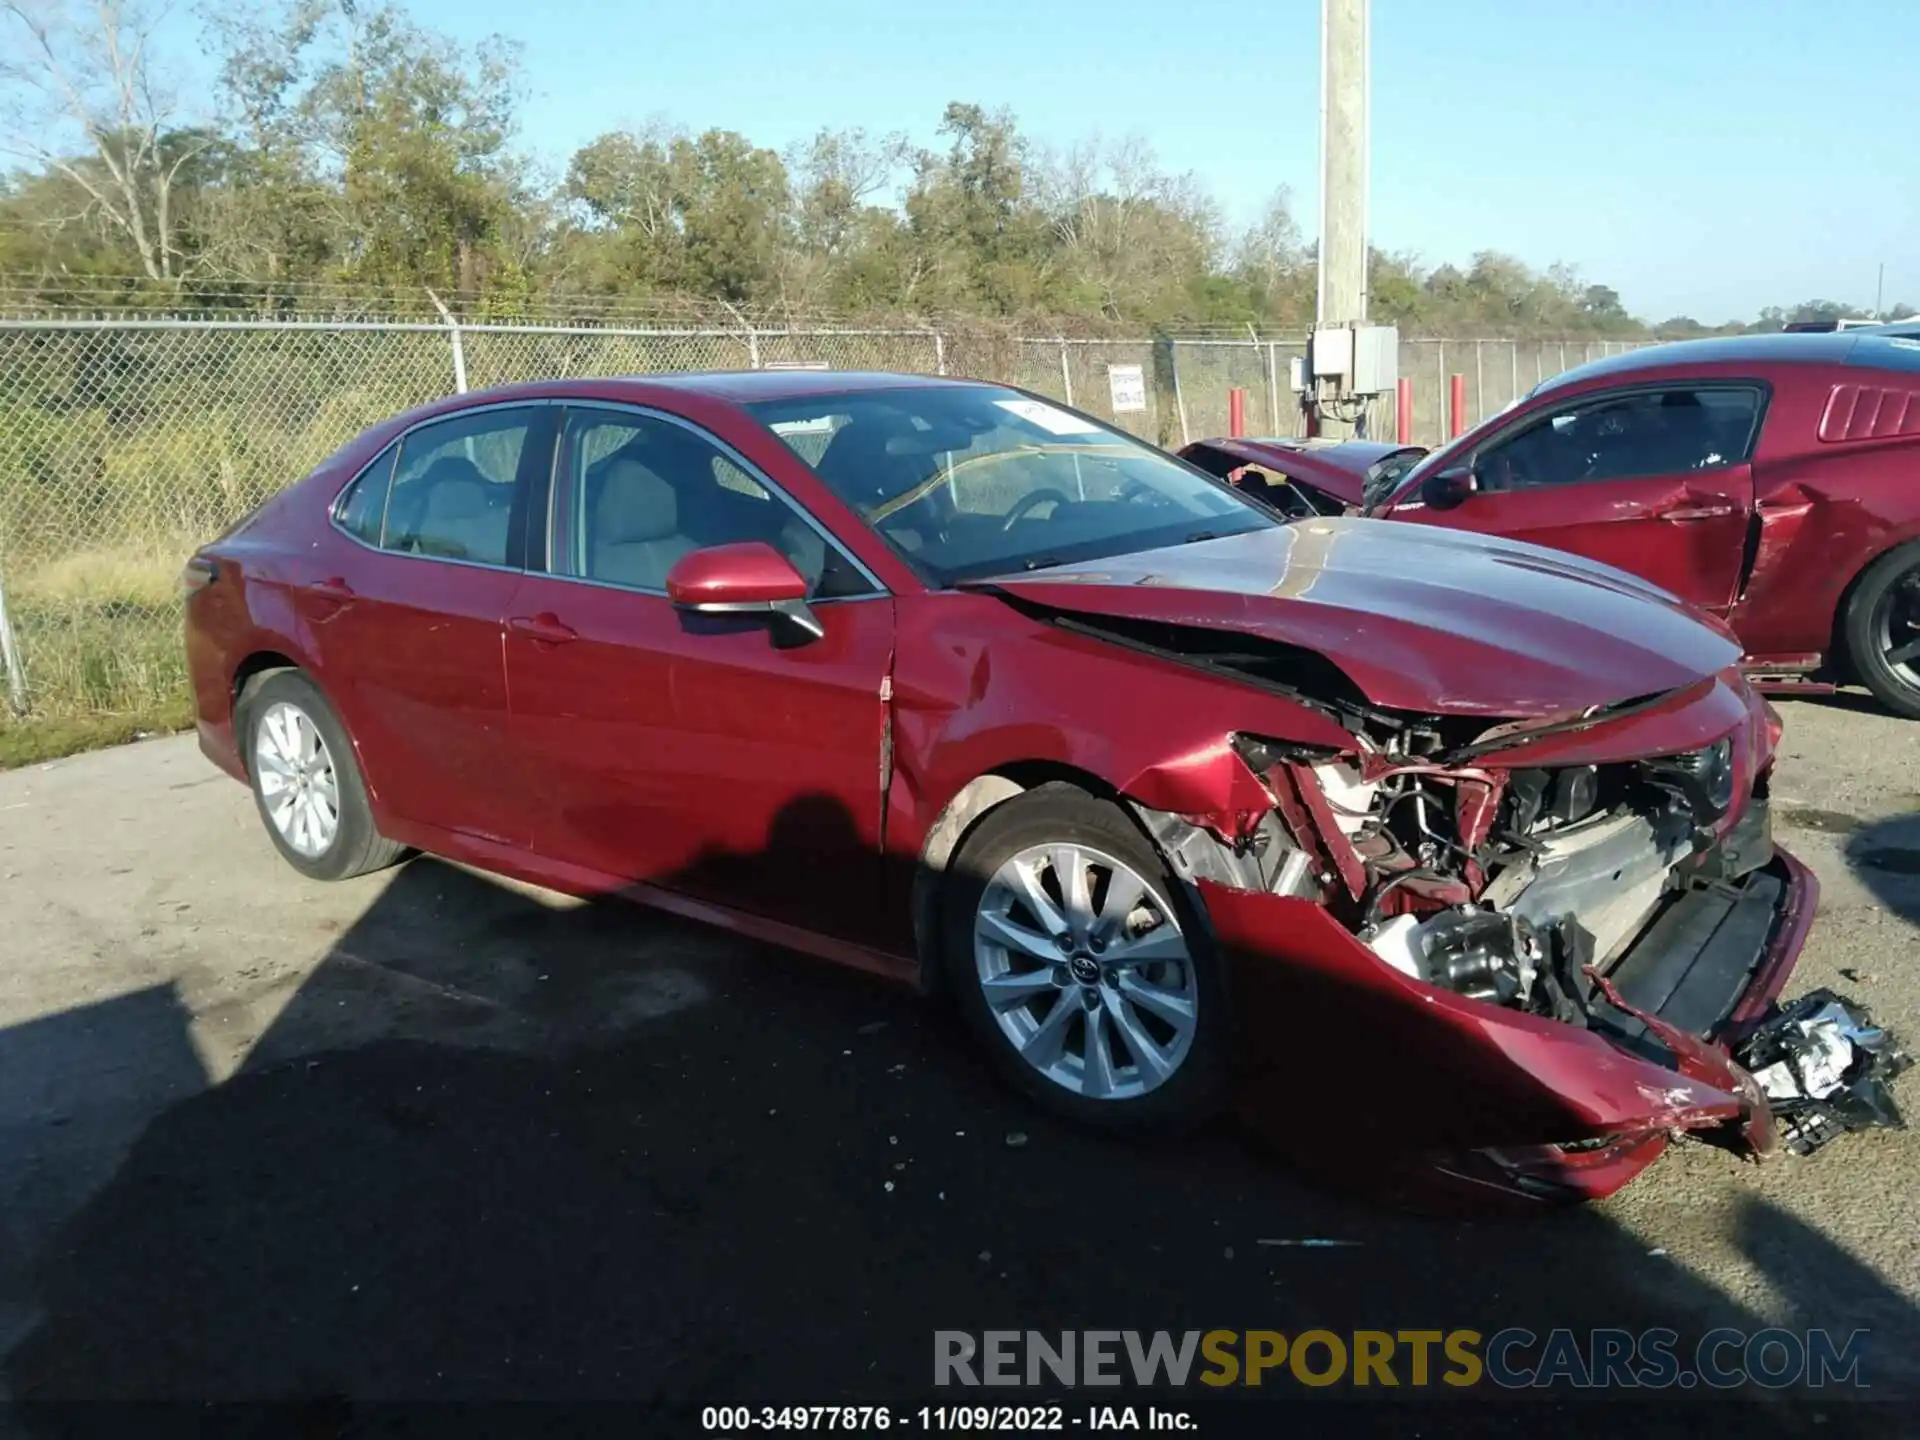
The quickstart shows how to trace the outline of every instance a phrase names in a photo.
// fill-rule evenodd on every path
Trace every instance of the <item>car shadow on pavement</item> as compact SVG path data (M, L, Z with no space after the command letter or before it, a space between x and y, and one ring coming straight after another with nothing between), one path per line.
M1908 921L1920 921L1920 810L1856 826L1847 832L1843 847L1848 866L1881 906Z
M618 1400L637 1405L634 1433L692 1433L700 1405L1006 1401L1019 1393L933 1390L934 1330L1282 1330L1677 1329L1685 1346L1714 1325L1916 1333L1910 1306L1822 1235L1755 1199L1741 1239L1779 1299L1765 1317L1701 1281L1593 1208L1486 1222L1425 1219L1361 1205L1305 1183L1223 1124L1175 1144L1135 1146L1055 1125L1000 1085L947 1011L881 982L613 901L566 906L428 857L388 877L371 902L228 1080L161 1109L108 1182L43 1245L32 1275L37 1322L5 1364L5 1380L28 1423L56 1434L74 1414L48 1402L162 1397L313 1404L311 1434L372 1433L380 1400ZM1740 1412L1742 1437L1811 1433L1844 1406L1843 1434L1897 1433L1901 1415L1832 1389ZM1553 1412L1536 1405L1472 1406L1488 1384L1447 1398L1452 1423L1532 1434ZM1251 1406L1308 1395L1368 1397L1345 1384L1315 1393L1278 1371L1234 1396ZM1696 1429L1668 1390L1632 1426ZM1304 1079L1300 1104L1338 1103L1338 1076ZM1839 1274L1858 1314L1812 1313ZM1414 1388L1404 1368L1397 1398L1433 1398L1447 1387ZM20 1036L0 1031L0 1074ZM1387 1434L1405 1421L1365 1406Z

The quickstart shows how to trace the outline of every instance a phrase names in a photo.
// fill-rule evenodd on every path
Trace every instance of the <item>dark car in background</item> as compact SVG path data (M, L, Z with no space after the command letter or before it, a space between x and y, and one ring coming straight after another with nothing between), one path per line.
M1742 664L1759 680L1776 683L1856 677L1893 711L1920 718L1920 343L1898 325L1814 334L1780 334L1699 340L1638 349L1578 367L1543 383L1518 403L1431 454L1370 445L1206 439L1182 453L1216 475L1253 468L1255 488L1284 511L1344 512L1525 540L1620 567L1727 621L1742 644Z
M1780 727L1741 674L1725 627L1616 569L1502 539L1335 516L1288 523L1224 483L1098 421L1004 386L906 376L794 372L550 382L457 397L379 424L200 552L188 566L187 644L203 750L253 791L268 837L307 876L343 880L422 850L582 896L621 895L951 996L1006 1077L1064 1115L1118 1129L1180 1129L1231 1099L1270 1133L1487 1192L1551 1199L1606 1193L1642 1169L1678 1131L1703 1130L1766 1149L1776 1110L1733 1055L1765 1035L1815 913L1813 877L1770 839L1767 796Z

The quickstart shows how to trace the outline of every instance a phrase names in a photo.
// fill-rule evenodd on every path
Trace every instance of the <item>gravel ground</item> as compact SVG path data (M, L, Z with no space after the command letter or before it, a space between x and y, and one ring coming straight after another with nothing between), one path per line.
M630 908L575 903L428 859L342 886L310 884L283 865L262 836L247 794L174 738L0 775L0 1388L17 1402L112 1397L309 1400L346 1412L379 1399L617 1399L657 1409L663 1434L697 1426L696 1406L742 1400L822 1404L927 1397L934 1329L1478 1328L1870 1328L1867 1375L1879 1408L1830 1391L1742 1412L1744 1433L1898 1433L1920 1390L1920 1143L1903 1131L1849 1137L1816 1159L1752 1165L1704 1145L1681 1145L1613 1201L1521 1222L1401 1216L1332 1195L1221 1128L1176 1146L1135 1149L1057 1128L999 1089L943 1013L863 978ZM1820 873L1824 902L1793 991L1830 983L1867 1001L1884 1024L1920 1040L1920 730L1843 698L1782 704L1788 727L1776 801L1781 837ZM1538 1428L1545 1405L1477 1406L1495 1428ZM1329 1249L1260 1243L1304 1237L1347 1241ZM1301 1103L1338 1099L1333 1076ZM1912 1074L1898 1092L1920 1111Z

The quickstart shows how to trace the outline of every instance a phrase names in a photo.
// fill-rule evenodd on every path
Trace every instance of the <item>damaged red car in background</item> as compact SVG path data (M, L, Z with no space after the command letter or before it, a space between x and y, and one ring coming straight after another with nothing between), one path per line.
M1784 1014L1775 1007L1815 913L1813 877L1770 839L1767 797L1779 726L1741 674L1725 628L1618 571L1519 543L1342 517L1285 522L1210 476L1085 416L1002 386L904 376L787 372L543 383L454 398L376 426L190 562L187 640L203 750L252 789L268 836L308 876L341 880L421 849L580 895L621 894L950 995L1013 1084L1065 1115L1122 1130L1187 1127L1229 1101L1277 1138L1513 1196L1578 1199L1617 1188L1683 1131L1762 1151L1897 1117L1883 1087L1899 1052L1838 996Z
M1252 470L1250 488L1285 514L1354 513L1522 539L1619 566L1728 621L1756 683L1785 692L1856 679L1896 713L1920 719L1920 342L1895 328L1729 337L1647 347L1602 359L1549 379L1517 403L1436 452L1370 442L1211 439L1187 447L1185 456L1216 475Z

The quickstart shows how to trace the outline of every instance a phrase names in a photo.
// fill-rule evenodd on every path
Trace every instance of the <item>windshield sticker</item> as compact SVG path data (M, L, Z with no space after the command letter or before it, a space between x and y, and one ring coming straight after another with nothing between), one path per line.
M798 434L831 434L835 428L838 417L830 415L817 418L794 421L776 422L769 427L774 434L782 437Z
M1057 436L1094 435L1103 433L1101 427L1045 403L1023 399L994 401L998 407Z

